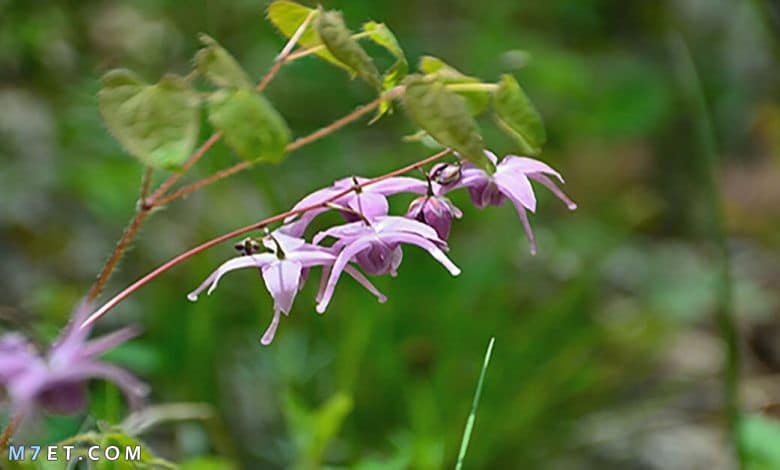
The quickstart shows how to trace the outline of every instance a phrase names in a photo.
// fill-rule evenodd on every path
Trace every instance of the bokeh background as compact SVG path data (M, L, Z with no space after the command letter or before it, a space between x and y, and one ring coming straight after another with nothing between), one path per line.
M324 7L342 9L352 29L369 19L385 22L395 33L413 64L421 54L437 55L467 73L492 81L506 71L516 75L545 117L550 141L541 157L566 176L566 190L581 206L572 214L541 187L539 213L531 217L541 248L533 258L512 207L475 210L464 192L452 197L466 214L453 228L451 256L464 272L454 279L420 250L408 248L398 278L375 281L391 298L382 306L348 278L341 283L326 316L313 312L314 282L305 288L270 348L257 341L271 318L271 303L255 272L234 272L212 296L190 304L184 295L234 252L227 244L181 265L135 295L100 323L98 331L138 322L146 334L110 355L152 384L154 403L206 403L214 410L211 419L163 424L140 438L158 455L180 462L212 455L228 468L285 468L296 465L364 468L444 468L453 466L487 343L497 337L467 461L467 468L733 468L724 426L721 370L725 351L713 316L718 300L718 249L712 244L712 196L702 164L710 144L716 153L736 292L735 305L743 364L739 385L746 418L743 436L757 468L779 468L780 429L772 413L780 396L780 251L780 88L777 4L768 0L673 0L650 2L603 0L323 1ZM0 1L0 322L4 329L24 330L45 344L57 332L94 277L133 212L142 170L103 129L96 102L100 74L113 67L129 67L152 81L167 71L187 74L200 31L217 38L257 79L265 72L284 41L264 19L262 0ZM188 247L291 206L301 196L346 175L375 176L431 153L430 149L400 139L415 130L400 112L368 128L363 121L291 155L282 165L256 167L155 213L109 285L104 298ZM266 91L298 136L310 132L373 98L370 88L314 57L287 65ZM47 419L30 435L53 443L103 421L116 422L125 416L116 389L96 382L89 415ZM203 177L238 160L220 143L192 172ZM497 153L512 152L512 143L485 120L485 138ZM394 198L393 211L403 212L410 199ZM707 109L697 107L696 89L702 89ZM713 139L700 138L711 124Z

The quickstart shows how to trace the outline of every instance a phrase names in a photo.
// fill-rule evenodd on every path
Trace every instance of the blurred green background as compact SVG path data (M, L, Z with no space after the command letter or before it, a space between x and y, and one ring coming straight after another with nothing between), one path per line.
M550 138L542 158L566 176L565 190L580 206L572 214L541 187L539 211L531 220L539 241L539 255L531 257L516 213L509 207L475 210L464 191L452 199L466 213L451 235L451 256L464 272L455 279L422 252L409 247L397 278L375 280L391 300L382 306L350 279L343 279L325 316L314 313L314 282L305 288L270 348L257 341L271 318L270 299L254 272L233 273L212 296L190 304L184 296L233 251L228 243L195 258L140 291L100 323L98 331L139 322L146 334L110 355L152 384L154 403L203 402L215 407L214 419L163 425L141 437L157 455L179 461L215 455L238 468L285 468L298 465L362 468L445 468L453 466L487 343L497 337L466 468L733 468L723 422L720 371L724 352L714 320L717 250L709 244L708 198L700 167L702 146L695 136L703 124L690 98L680 52L688 49L698 70L714 130L734 272L739 339L744 362L741 378L742 406L749 414L748 445L760 468L776 468L779 431L770 413L780 396L780 251L780 129L779 6L768 0L672 0L657 2L606 0L377 1L323 1L324 7L341 9L353 29L369 19L385 22L395 33L413 64L421 54L437 55L465 72L492 81L505 72L513 72L543 113ZM103 129L96 102L100 74L113 67L129 67L151 81L167 71L187 74L200 31L215 37L258 79L285 41L262 17L266 4L260 0L0 1L0 320L3 328L24 330L43 342L54 336L87 288L133 212L142 170ZM414 129L400 111L368 128L363 121L295 153L280 166L261 166L209 187L154 214L109 285L104 298L188 247L291 206L303 195L346 175L377 175L432 153L420 145L400 141ZM306 134L373 98L370 88L314 57L287 65L266 91L297 136ZM55 441L94 425L94 419L121 420L115 389L96 382L90 417L50 418L32 435ZM207 175L238 160L219 143L187 178ZM512 142L485 121L485 138L498 154L513 151ZM403 212L410 198L393 199L394 211Z

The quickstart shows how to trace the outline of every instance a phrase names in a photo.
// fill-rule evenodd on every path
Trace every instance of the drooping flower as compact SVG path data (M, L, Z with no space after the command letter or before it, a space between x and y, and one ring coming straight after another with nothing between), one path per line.
M426 224L434 228L440 239L447 241L449 236L453 217L458 218L462 218L462 212L447 198L443 196L429 195L431 196L422 196L412 201L407 211L406 216Z
M572 210L576 210L577 206L547 175L553 175L563 184L563 179L559 173L543 162L531 158L507 155L499 162L497 156L491 152L485 151L486 155L496 167L495 172L491 174L480 168L470 163L464 163L461 173L461 178L457 183L441 187L441 194L460 187L467 187L472 200L477 207L483 208L489 205L498 206L502 205L507 198L511 201L518 213L530 243L530 250L532 254L536 254L536 243L526 211L535 212L536 208L536 200L530 180L537 181L546 187Z
M317 310L320 314L326 310L342 272L349 268L349 262L355 261L368 273L373 275L388 274L395 274L402 258L401 244L409 244L416 245L426 250L454 276L460 275L460 271L445 254L441 247L446 247L446 243L440 239L433 228L418 221L396 216L376 217L369 225L362 221L344 224L318 233L314 238L314 243L320 243L325 237L332 237L337 239L332 248L338 255L330 271L327 282L323 284L318 299Z
M351 192L335 200L333 204L345 208L341 212L348 221L352 222L358 220L362 217L370 220L388 214L388 205L387 196L405 192L424 194L427 189L427 184L421 180L409 177L391 177ZM295 205L292 210L296 210L306 207L322 203L356 185L369 180L361 177L348 177L336 181L333 186L316 191L306 196ZM329 210L328 206L308 211L295 220L295 216L285 219L285 225L280 231L292 236L300 237L314 218L322 212Z
M68 326L45 354L38 353L29 341L20 335L13 333L0 337L0 386L4 387L16 413L26 414L38 408L60 414L71 414L82 410L87 402L86 382L93 378L100 378L113 382L123 391L132 407L138 407L148 391L148 387L122 368L99 360L100 355L137 335L140 331L133 327L127 327L93 340L87 340L91 329L79 327L90 313L89 305L83 302L75 310Z
M263 238L262 243L267 252L255 253L250 244L248 254L231 259L219 266L201 285L188 295L189 300L196 301L202 291L208 289L207 293L211 294L225 274L236 269L251 268L259 269L265 284L274 301L274 313L271 323L261 338L261 344L268 345L273 340L282 313L288 316L294 300L305 279L305 272L310 268L317 266L330 266L337 258L323 247L312 245L299 238L276 231ZM353 268L347 272L382 302L386 301L386 297L367 279L357 270Z

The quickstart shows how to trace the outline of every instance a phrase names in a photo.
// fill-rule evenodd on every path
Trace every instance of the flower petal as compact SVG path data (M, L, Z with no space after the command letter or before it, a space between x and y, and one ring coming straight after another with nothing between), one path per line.
M346 206L370 221L388 214L389 209L389 205L385 195L365 191L360 193L353 193L345 198Z
M262 268L262 275L266 286L274 301L275 309L280 310L286 314L290 311L292 304L299 289L302 264L297 261L284 259L267 265Z
M510 198L518 214L520 219L523 226L524 231L529 241L530 247L530 253L534 256L537 252L537 245L528 217L526 210L522 202L511 197Z
M370 246L373 237L366 237L364 238L359 238L348 244L342 250L334 263L326 285L319 302L316 307L317 313L324 313L331 299L338 281L342 272L345 268L348 262L350 261L359 253Z
M535 212L536 206L536 200L533 189L527 176L520 172L509 172L498 170L494 176L495 182L502 193L511 199L520 201L530 212Z
M366 190L388 196L400 193L409 192L420 194L426 194L428 187L427 182L413 177L391 177L365 187L364 190Z
M553 175L563 183L564 181L561 175L551 167L542 161L530 158L511 155L506 155L498 166L502 169L506 170L519 171L525 173L545 173Z
M275 255L268 253L263 253L246 256L242 256L231 259L224 263L208 276L205 281L186 297L191 301L196 301L201 292L207 288L210 295L217 286L219 281L223 275L230 271L238 269L253 267L260 268L265 265L272 262L277 259Z
M279 309L275 307L273 317L271 322L261 338L261 344L267 346L272 342L279 324L281 315Z
M300 263L302 267L307 268L315 266L319 266L333 263L337 257L325 251L304 249L306 250L295 251L287 254L287 259L296 261Z
M91 340L85 344L82 353L82 357L95 357L139 335L141 331L137 326L130 326L118 330L106 335Z
M382 239L389 243L403 243L416 245L428 251L430 255L445 267L454 277L461 273L460 269L456 266L436 244L426 238L409 233L397 232L379 235Z
M569 210L573 210L577 209L577 204L570 199L550 178L541 173L530 173L528 177L542 184L546 187L563 202L566 204Z
M352 277L359 283L364 287L377 298L380 303L384 303L387 301L387 297L373 285L368 278L365 277L359 270L348 264L344 267L344 271Z

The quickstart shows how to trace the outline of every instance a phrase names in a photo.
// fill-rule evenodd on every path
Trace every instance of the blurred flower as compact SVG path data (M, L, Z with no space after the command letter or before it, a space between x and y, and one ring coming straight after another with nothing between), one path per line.
M428 188L426 182L415 178L407 177L391 177L352 192L332 201L334 205L343 206L346 210L340 211L348 221L353 222L359 220L361 216L369 220L388 214L388 203L386 197L397 193L408 192L424 194ZM316 191L306 196L295 205L292 210L297 210L301 208L322 203L357 184L367 182L367 178L357 177L348 177L336 181L333 186ZM294 216L285 220L286 226L281 230L286 234L297 237L302 236L309 224L317 215L328 210L328 206L303 213L297 221Z
M443 240L447 240L451 229L452 217L461 218L463 213L457 207L453 205L449 199L443 196L422 196L412 201L407 211L406 216L429 225L436 230L439 237Z
M15 413L27 414L39 407L54 413L69 414L77 412L85 407L87 401L86 380L93 378L101 378L113 382L125 393L131 406L138 407L149 390L147 386L125 370L97 359L103 353L136 336L139 329L127 327L93 340L87 340L90 328L79 328L90 312L89 304L81 303L76 309L69 324L44 356L39 354L27 340L20 335L13 333L0 337L0 384L6 389Z
M440 247L446 247L446 242L440 239L434 229L418 221L396 216L376 217L369 225L363 221L350 223L328 229L314 236L314 243L319 243L326 237L333 237L338 239L332 247L338 254L326 283L322 285L318 299L317 312L323 313L329 303L342 271L346 269L350 261L355 261L368 273L374 275L389 274L394 275L401 261L402 253L400 246L403 243L416 245L428 251L432 256L449 270L452 275L457 275L461 272L444 253Z
M307 243L303 239L287 235L276 231L263 238L262 244L268 251L260 253L249 252L250 254L234 258L222 264L199 286L187 296L189 300L196 301L201 292L207 288L210 295L217 286L222 276L231 271L244 268L259 268L265 284L274 301L274 315L271 323L261 338L261 343L266 346L272 342L279 323L281 312L288 316L294 300L305 279L304 271L315 266L327 266L333 264L336 257L325 248ZM346 271L372 293L383 303L386 299L360 272L353 268Z
M492 175L470 163L464 163L462 170L462 177L456 184L443 188L444 193L460 187L467 187L472 200L477 207L483 208L489 205L499 206L508 198L516 208L531 246L530 250L532 254L536 254L536 243L526 211L536 212L536 199L529 179L539 182L551 191L572 210L576 209L577 205L567 197L547 175L553 175L562 183L563 179L560 174L543 162L530 158L507 155L499 163L497 156L486 150L486 154L496 167L495 171Z

